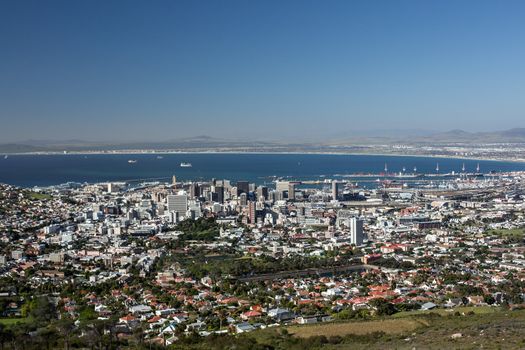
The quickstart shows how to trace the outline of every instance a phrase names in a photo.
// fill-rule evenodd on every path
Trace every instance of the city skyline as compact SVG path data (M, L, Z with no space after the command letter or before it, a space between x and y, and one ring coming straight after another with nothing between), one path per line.
M525 5L517 0L500 3L485 1L401 2L292 1L284 2L163 2L107 2L27 1L0 3L0 38L4 54L0 58L0 117L3 123L0 132L2 143L29 140L62 140L77 139L108 142L171 140L187 136L204 135L228 139L272 139L330 137L346 130L404 129L488 131L520 127L524 108L523 88L525 50L521 44L525 26L521 18Z
M0 349L216 350L231 349L354 349L523 348L525 321L525 122L525 69L525 2L484 0L326 0L154 0L0 0Z

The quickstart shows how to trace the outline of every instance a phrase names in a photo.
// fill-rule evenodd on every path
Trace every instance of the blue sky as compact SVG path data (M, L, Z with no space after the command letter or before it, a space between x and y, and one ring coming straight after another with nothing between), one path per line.
M420 129L445 130L459 128L475 132L525 126L525 1L378 1L307 1L220 1L132 1L53 1L0 0L0 143L30 139L80 139L113 141L136 140L167 140L185 136L204 135L232 138L304 138L379 129Z

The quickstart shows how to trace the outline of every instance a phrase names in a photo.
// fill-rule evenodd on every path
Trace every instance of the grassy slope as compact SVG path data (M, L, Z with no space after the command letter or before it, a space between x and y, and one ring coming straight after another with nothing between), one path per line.
M316 344L307 348L332 350L339 349L442 349L446 348L453 349L525 349L525 310L507 311L502 311L498 308L483 307L479 308L466 307L456 309L452 313L445 310L438 310L421 313L413 312L398 315L380 320L339 322L299 326L295 325L287 328L288 332L295 337L303 338L323 335L329 338L335 336L343 337L343 341L338 344L324 344L320 346ZM279 329L268 329L251 333L259 343L271 344L271 339L277 336ZM461 332L461 337L454 339L450 336Z
M34 192L33 193L32 191L28 193L30 198L32 199L39 200L47 200L52 199L52 196L47 194L40 193Z
M323 335L327 337L334 336L343 336L350 334L362 335L377 332L383 332L387 334L399 334L412 331L427 324L426 322L409 317L402 319L390 319L354 322L345 322L329 323L310 325L300 325L288 327L289 333L295 336L305 338L313 336L321 336Z
M27 318L0 318L0 324L6 325L14 325L27 322Z
M379 341L363 344L355 348L380 349L388 348L401 349L442 349L446 348L453 349L525 349L525 335L523 331L525 324L525 311L509 311L489 314L480 314L461 316L436 316L427 318L430 325L416 329L413 333L405 333L398 336L383 336ZM335 346L328 346L327 349L346 349L345 345L340 344ZM453 339L452 334L461 334L460 338Z
M511 236L516 237L521 237L525 235L525 228L516 228L514 229L492 229L487 231L488 234L492 234L497 235L503 237L507 237Z

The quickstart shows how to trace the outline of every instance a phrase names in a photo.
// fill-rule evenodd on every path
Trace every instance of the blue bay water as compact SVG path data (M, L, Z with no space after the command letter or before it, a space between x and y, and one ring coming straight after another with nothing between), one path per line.
M180 180L208 180L212 178L236 180L246 180L260 184L271 181L273 176L299 180L318 179L340 175L360 173L382 173L386 162L389 172L401 172L404 166L407 172L411 172L415 166L419 173L435 173L436 163L439 163L440 173L460 172L464 162L467 171L474 172L478 163L482 172L497 171L525 170L525 163L494 161L484 161L442 158L398 156L357 155L287 154L206 154L198 153L178 154L162 154L162 159L157 158L158 154L96 154L82 155L78 154L58 155L11 155L6 159L0 157L0 182L24 187L56 185L67 182L86 182L91 183L111 181L150 180L157 179L167 181L174 175ZM180 162L192 162L192 168L180 168ZM137 160L133 165L127 160Z

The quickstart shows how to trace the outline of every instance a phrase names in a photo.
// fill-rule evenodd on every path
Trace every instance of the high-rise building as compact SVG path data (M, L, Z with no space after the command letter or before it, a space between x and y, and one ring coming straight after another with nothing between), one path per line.
M190 198L195 198L200 196L200 192L199 185L195 182L193 183L191 183L190 186L189 191L190 189Z
M355 217L348 219L348 222L350 231L350 235L351 243L356 245L357 246L358 246L363 244L364 236L363 224L363 220L356 217Z
M338 198L338 182L335 180L333 180L332 183L332 198L333 200L337 200Z
M276 181L276 186L277 198L278 200L285 199L289 197L289 192L290 182L286 181Z
M247 205L247 194L245 193L241 193L239 196L240 201L240 205L243 206Z
M219 203L224 203L224 187L222 186L215 186L216 200Z
M179 219L179 213L177 212L170 212L168 213L169 221L172 223L178 223Z
M249 194L249 185L250 185L248 181L238 181L236 186L237 188L237 196L239 196L243 193Z
M276 181L276 191L280 192L284 192L288 191L289 183L288 181Z
M254 201L249 201L248 204L248 213L249 221L251 224L255 224L256 222L256 202Z
M268 199L272 202L274 202L279 199L278 196L278 192L274 190L270 191L269 191L268 195Z
M293 201L294 199L295 201L295 183L290 182L288 186L288 199Z
M257 196L258 200L263 201L268 199L268 187L264 186L259 186L257 189Z
M167 198L167 203L168 211L171 212L175 212L179 214L179 216L185 216L188 209L188 196L185 194L179 194L177 195L168 195Z

